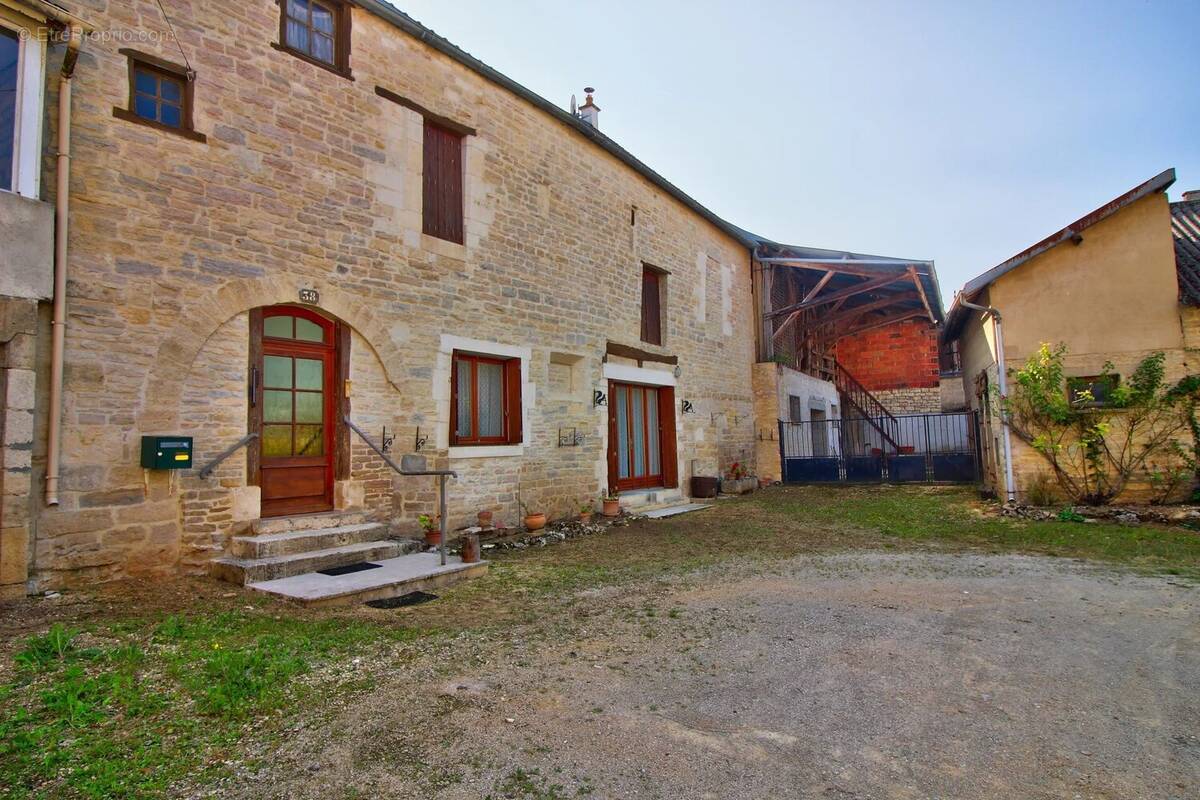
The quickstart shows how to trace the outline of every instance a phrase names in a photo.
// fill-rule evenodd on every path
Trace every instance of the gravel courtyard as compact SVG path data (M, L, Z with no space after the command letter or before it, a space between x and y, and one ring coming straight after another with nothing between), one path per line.
M518 640L457 641L395 669L394 678L333 712L297 725L258 770L245 770L218 791L235 797L341 797L938 798L1193 798L1200 795L1200 598L1192 584L1126 574L1067 560L1022 555L872 552L797 557L762 568L714 566L653 589L638 586L584 591L568 621Z

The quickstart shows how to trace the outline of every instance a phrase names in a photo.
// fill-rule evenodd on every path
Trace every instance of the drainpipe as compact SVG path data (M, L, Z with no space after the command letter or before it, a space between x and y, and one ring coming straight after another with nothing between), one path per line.
M60 73L57 124L56 198L51 370L49 393L47 463L45 502L48 506L59 505L58 486L60 474L61 431L65 330L66 323L67 253L69 222L70 152L71 130L71 83L77 60L80 41L80 29L73 24L66 27L67 47Z
M1015 503L1015 485L1012 462L1011 437L1008 416L1003 406L1003 402L1007 399L1007 387L1004 344L1000 312L992 306L984 306L964 301L960 294L958 301L963 307L978 311L985 316L990 315L993 320L996 338L996 360L998 368L998 386L1002 404L1000 412L1002 425L1002 436L1005 461L1005 478L1007 502Z

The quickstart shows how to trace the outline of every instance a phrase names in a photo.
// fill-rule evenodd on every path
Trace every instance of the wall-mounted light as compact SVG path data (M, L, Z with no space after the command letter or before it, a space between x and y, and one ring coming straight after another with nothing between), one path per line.
M696 413L692 402L688 400L683 400L681 404L681 410L683 414L688 415L694 414Z
M607 406L608 400L605 391L600 389L595 389L593 392L593 407L602 407Z

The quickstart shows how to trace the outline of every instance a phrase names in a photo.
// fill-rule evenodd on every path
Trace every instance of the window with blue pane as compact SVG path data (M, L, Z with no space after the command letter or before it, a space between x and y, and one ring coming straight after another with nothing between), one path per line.
M134 112L141 118L174 128L182 128L184 124L184 80L168 74L139 65L134 67Z

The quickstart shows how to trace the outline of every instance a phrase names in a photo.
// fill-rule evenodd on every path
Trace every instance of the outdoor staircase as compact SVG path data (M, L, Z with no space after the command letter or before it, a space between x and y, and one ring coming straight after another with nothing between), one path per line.
M252 522L251 535L233 536L229 554L214 561L212 571L215 576L224 580L244 585L370 561L393 558L423 549L416 540L400 540L392 538L386 524L370 521L363 512L328 513L264 519Z
M834 369L834 383L842 402L844 419L861 419L874 428L884 443L890 446L892 453L898 452L900 447L896 439L899 434L899 424L896 418L882 403L839 363L835 362ZM852 442L853 446L864 443Z
M426 552L423 541L393 537L387 524L371 520L365 512L332 512L256 520L249 533L232 538L228 554L212 562L211 571L215 577L308 606L339 605L384 600L443 586L486 573L487 562L463 563L460 558L451 555L443 565L438 553ZM372 568L336 575L325 575L319 571L370 563Z

